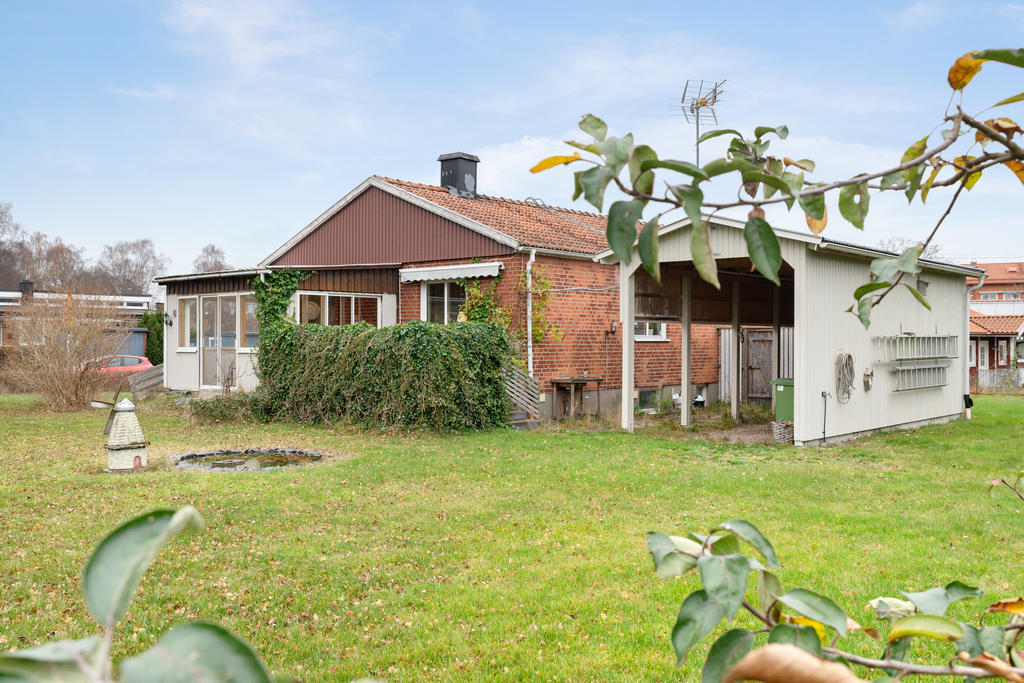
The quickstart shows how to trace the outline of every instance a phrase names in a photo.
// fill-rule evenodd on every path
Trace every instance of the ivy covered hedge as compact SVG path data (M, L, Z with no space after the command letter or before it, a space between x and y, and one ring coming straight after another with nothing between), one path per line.
M347 422L375 428L425 428L443 431L496 427L507 423L507 407L501 372L508 359L511 347L505 331L489 323L460 323L445 326L417 321L380 329L364 324L342 326L288 325L261 339L259 362L259 408L270 417L285 417L305 422Z

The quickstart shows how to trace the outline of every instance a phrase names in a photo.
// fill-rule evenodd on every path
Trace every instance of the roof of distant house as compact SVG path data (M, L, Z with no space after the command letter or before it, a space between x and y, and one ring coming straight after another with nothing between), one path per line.
M972 263L963 265L984 269L986 273L985 285L1001 284L1024 284L1024 262L978 263ZM970 279L976 282L975 278Z
M970 333L975 334L1012 335L1021 334L1024 329L1024 315L988 315L971 311L970 318Z

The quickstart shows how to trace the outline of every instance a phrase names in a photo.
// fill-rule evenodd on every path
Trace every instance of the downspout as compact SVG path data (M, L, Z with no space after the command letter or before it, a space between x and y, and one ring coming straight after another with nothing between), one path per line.
M965 305L965 322L966 340L965 357L970 350L970 306L971 294L981 288L987 276L987 272L979 276L977 284L966 288ZM969 421L971 418L971 409L973 402L970 397L970 362L966 361L964 367L964 374L963 395L965 416Z
M528 373L532 378L534 375L533 325L532 318L532 267L535 261L536 253L536 249L531 249L529 258L526 267L526 329L528 361Z

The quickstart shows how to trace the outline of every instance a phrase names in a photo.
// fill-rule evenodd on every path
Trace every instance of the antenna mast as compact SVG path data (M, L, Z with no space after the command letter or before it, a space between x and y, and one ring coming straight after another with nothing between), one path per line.
M681 98L681 109L687 124L694 124L696 128L695 144L696 156L696 163L699 167L699 144L701 123L718 125L715 107L724 91L725 80L713 83L704 80L688 79L684 87L684 92Z

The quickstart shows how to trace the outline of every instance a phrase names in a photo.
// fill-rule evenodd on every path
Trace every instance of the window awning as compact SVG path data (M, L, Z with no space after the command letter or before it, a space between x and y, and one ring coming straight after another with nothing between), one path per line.
M453 265L411 268L400 269L400 282L407 283L429 281L456 280L490 277L496 277L504 265L500 262L494 262Z

